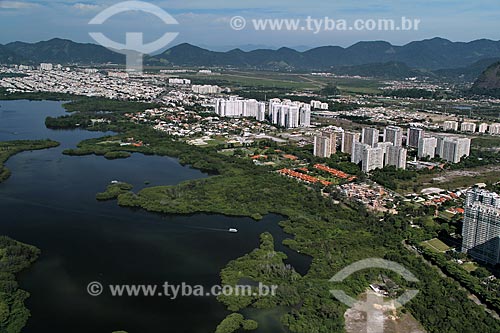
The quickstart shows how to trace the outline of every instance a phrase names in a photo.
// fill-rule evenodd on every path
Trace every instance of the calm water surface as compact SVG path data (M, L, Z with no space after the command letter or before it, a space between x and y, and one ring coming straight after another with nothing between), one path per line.
M146 186L176 184L185 180L208 177L199 171L180 165L176 159L135 154L129 159L110 161L98 156L73 157L62 155L62 151L85 139L99 137L105 134L79 130L55 131L44 128L45 117L64 115L60 102L19 100L15 101L0 101L0 141L26 139L51 139L61 142L61 146L53 149L21 153L11 158L6 164L13 174L6 182L0 184L0 233L42 249L40 259L19 277L21 287L32 294L26 303L32 314L24 333L82 333L97 332L110 333L115 330L125 330L131 333L175 332L204 333L213 332L215 327L229 312L213 297L189 297L172 300L165 297L116 297L106 296L92 297L85 292L88 282L98 281L104 284L162 284L166 282L210 286L220 283L219 272L229 261L249 252L259 244L259 235L265 231L271 232L276 240L276 248L289 254L289 261L301 274L307 271L310 260L282 246L281 241L288 237L277 224L283 218L272 214L258 222L245 218L234 218L217 215L167 216L117 207L116 202L96 202L95 194L103 190L112 179L132 183L137 191ZM276 323L267 316L258 332L278 332ZM237 228L240 232L235 234L227 232L227 228Z

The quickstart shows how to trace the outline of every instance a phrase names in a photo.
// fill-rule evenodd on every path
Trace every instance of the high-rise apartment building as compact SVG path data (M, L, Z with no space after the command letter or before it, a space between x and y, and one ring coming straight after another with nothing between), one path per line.
M488 124L486 123L481 123L478 128L478 132L481 133L486 133L488 130Z
M219 116L224 117L232 117L236 118L241 117L250 117L255 118L259 120L264 116L265 119L265 109L266 111L265 103L256 101L257 100L251 99L247 100L239 99L235 97L232 97L228 99L216 99L215 104L215 111Z
M417 148L419 143L420 137L421 139L424 135L424 131L422 128L414 127L410 127L407 132L407 145L408 147Z
M194 93L201 94L219 94L222 90L219 86L213 85L193 85L192 84L191 89Z
M367 144L371 147L375 147L375 144L379 142L379 130L375 128L363 128L361 142Z
M375 146L375 148L379 148L383 149L384 155L384 164L387 164L388 158L389 148L394 146L392 142L378 142Z
M446 130L450 130L457 131L458 129L458 122L456 121L445 121L443 124L443 129Z
M344 153L352 154L354 142L360 142L360 134L358 133L348 132L344 132L342 139L341 147L341 151Z
M481 189L476 188L469 191L466 198L464 209L464 214L462 238L462 252L466 253L478 260L494 265L500 263L500 197L498 194Z
M421 158L429 157L430 158L434 158L435 156L438 139L434 137L429 137L427 138L420 138L418 144L418 157Z
M351 158L351 162L357 164L362 161L363 157L363 151L369 148L372 148L368 145L360 142L355 141L353 144L353 146Z
M402 146L403 133L403 129L401 127L395 126L387 126L384 130L384 142L390 142L395 146Z
M471 140L468 138L444 137L439 137L437 142L436 153L443 159L449 162L456 163L460 162L461 158L469 156L470 152Z
M362 156L362 171L367 173L378 168L381 169L384 167L384 152L382 148L370 148L363 149Z
M308 104L297 102L293 102L290 100L271 99L269 103L270 120L274 124L287 128L308 127L310 126L311 112L311 106Z
M299 126L302 127L310 127L311 125L311 111L310 107L304 106L300 108L299 113Z
M314 156L322 157L324 158L328 158L330 157L332 153L331 144L330 138L325 136L318 135L314 137L314 150L313 152Z
M474 133L476 130L476 125L475 123L467 122L463 122L460 127L461 131L463 132L467 132Z
M328 138L330 142L330 155L332 155L336 153L337 151L337 133L334 131L332 130L322 131L322 136Z
M499 135L500 133L500 123L494 123L489 125L488 133L494 135Z
M394 166L399 169L406 169L407 151L407 149L402 147L396 146L389 146L386 161L386 165Z
M40 65L40 69L43 70L48 71L52 71L53 69L53 64L51 63L41 63Z

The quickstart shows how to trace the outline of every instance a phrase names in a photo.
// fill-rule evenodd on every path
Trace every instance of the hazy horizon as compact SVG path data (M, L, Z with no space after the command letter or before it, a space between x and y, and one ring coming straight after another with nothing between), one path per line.
M497 18L498 6L497 2L492 0L482 0L472 3L462 0L456 1L440 0L442 1L397 2L393 5L373 0L365 0L354 3L347 1L339 1L335 3L325 3L315 0L305 3L301 1L275 1L271 3L259 0L244 4L221 0L208 2L199 0L187 2L178 0L162 1L155 0L147 2L157 5L174 17L179 24L166 27L162 21L152 15L134 11L117 15L98 28L108 37L119 42L123 42L125 31L143 32L146 41L154 41L166 31L176 31L179 35L171 46L186 42L195 45L201 45L217 49L235 46L253 45L264 46L268 48L293 47L311 48L326 45L349 46L359 41L370 41L383 40L395 45L403 45L413 41L433 38L437 36L454 41L470 41L483 38L497 40L500 23ZM114 0L90 1L61 0L56 2L32 0L14 1L0 0L0 28L8 33L0 35L0 44L16 41L34 42L58 37L84 43L95 42L87 33L96 30L95 26L88 25L89 20L107 7L120 2ZM310 17L317 19L328 17L336 20L343 19L350 21L358 19L393 19L398 20L404 17L421 20L419 30L409 31L323 31L316 33L309 31L256 31L248 26L240 32L230 28L230 20L235 16L242 16L249 22L255 19L303 19ZM24 29L11 29L21 24Z

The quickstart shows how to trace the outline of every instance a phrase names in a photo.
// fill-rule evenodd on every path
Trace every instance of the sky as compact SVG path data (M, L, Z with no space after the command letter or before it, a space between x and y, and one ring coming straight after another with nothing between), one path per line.
M100 26L88 25L89 21L104 9L121 1L110 0L96 1L62 0L46 1L26 0L14 1L0 0L0 44L15 41L35 42L58 37L80 42L96 42L89 36L89 32L101 32L113 40L124 43L126 32L142 32L146 42L152 42L167 32L177 32L178 36L168 47L185 42L216 50L234 47L247 47L254 46L278 48L283 46L301 48L329 45L349 46L359 41L384 40L400 46L412 41L436 37L441 37L456 41L468 41L484 38L500 40L500 7L497 0L401 0L395 1L373 0L235 0L156 0L148 1L170 14L179 24L167 25L155 15L138 11L123 12L110 18ZM402 17L420 20L419 29L408 31L348 30L304 29L300 30L258 31L253 27L253 20L264 19L300 19L303 27L307 16L324 25L325 17L338 23L344 19L350 26L356 20L394 19L398 26ZM242 16L246 21L245 29L237 30L230 28L234 16Z

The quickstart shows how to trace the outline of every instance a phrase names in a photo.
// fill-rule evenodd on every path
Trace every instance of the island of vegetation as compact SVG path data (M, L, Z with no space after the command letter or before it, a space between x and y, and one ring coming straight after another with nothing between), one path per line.
M131 156L131 153L124 151L108 151L109 147L108 147L101 150L98 149L91 152L92 153L105 157L105 158L110 160L117 159L123 159L127 158ZM84 149L80 148L81 149L67 149L63 151L63 154L73 156L80 156L87 155L90 153Z
M103 201L117 199L120 194L123 194L129 192L133 187L132 185L127 183L121 182L117 182L116 181L108 185L106 191L101 193L96 194L96 199L100 201Z
M231 333L239 331L241 329L251 331L249 330L254 330L258 328L258 324L256 321L247 319L245 320L244 316L238 313L232 313L225 318L217 327L215 333Z
M10 175L10 171L3 165L10 157L23 151L38 150L56 147L60 144L58 142L46 139L48 140L26 140L12 141L0 142L0 183L6 180Z
M6 237L0 236L0 332L13 333L20 333L25 325L30 315L29 311L24 304L25 300L29 297L29 293L19 288L15 279L15 275L27 268L36 260L39 255L40 251L35 247L18 242Z
M111 152L141 153L177 157L181 163L214 174L209 179L187 181L178 185L147 188L137 193L126 190L116 196L121 206L140 207L149 211L186 214L205 212L251 217L257 219L268 213L280 214L285 218L280 224L293 238L286 239L283 244L312 258L312 263L305 276L295 272L293 268L284 264L284 255L274 251L274 241L268 233L261 236L261 247L244 256L229 263L221 273L223 284L234 285L244 279L280 284L276 297L219 297L233 314L221 322L217 329L222 332L255 327L254 323L246 321L239 312L248 307L263 309L279 306L289 309L280 320L289 331L299 333L343 331L346 306L334 299L329 292L333 286L329 279L346 266L358 260L374 257L395 261L408 268L420 281L411 285L385 271L396 284L420 290L419 294L403 309L413 315L428 332L500 332L500 322L488 314L483 308L469 299L470 293L455 280L441 275L439 270L428 265L421 256L407 249L406 244L416 244L437 234L439 230L429 223L418 229L411 228L408 216L415 220L426 220L429 212L411 204L403 205L398 215L377 215L366 210L364 206L355 202L325 198L320 188L313 185L307 187L293 180L280 176L267 166L257 166L251 160L220 154L216 145L204 148L189 145L145 125L128 122L123 115L123 110L99 115L109 120L94 126L88 121L105 108L97 102L89 106L81 105L81 111L63 119L69 127L84 124L84 128L118 132L113 136L83 141L71 153L77 155L97 154L102 155ZM355 297L365 292L367 286L381 274L379 270L370 269L358 272L336 287ZM129 105L138 111L150 107L147 103ZM270 142L262 142L266 147Z

